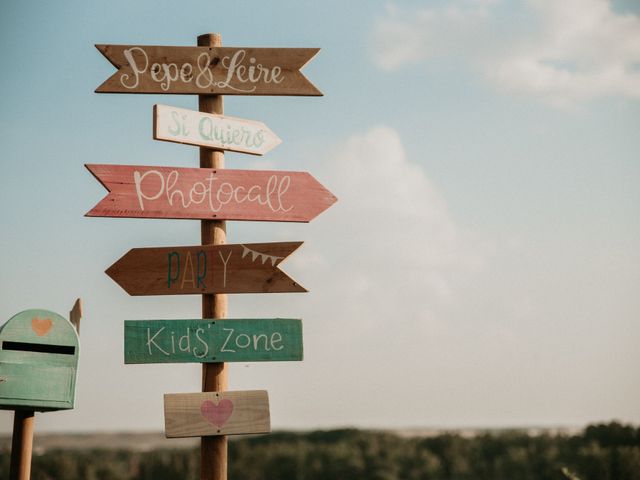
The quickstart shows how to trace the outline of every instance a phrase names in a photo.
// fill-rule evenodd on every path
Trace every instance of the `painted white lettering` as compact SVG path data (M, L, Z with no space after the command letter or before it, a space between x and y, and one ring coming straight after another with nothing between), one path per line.
M200 88L208 88L215 84L211 70L209 68L210 62L210 58L207 52L203 52L198 56L197 61L197 65L199 72L196 78L196 85Z
M173 206L174 198L175 195L178 195L182 204L182 207L185 208L189 207L190 203L185 202L185 197L182 191L177 189L174 191L175 184L179 181L179 174L176 170L172 170L169 174L166 181L166 192L167 200L170 206Z
M120 81L122 86L128 89L135 89L139 84L139 75L145 72L148 67L148 58L146 53L141 47L132 47L132 48L124 50L123 54L130 66L134 75L134 82L129 84L125 83L129 80L129 74L122 74L120 77ZM143 66L139 66L138 63L134 57L134 52L140 53L144 61Z
M182 82L189 83L192 81L193 77L193 68L191 64L190 63L186 63L184 64L183 64L180 70L180 79Z
M236 336L235 342L236 346L243 349L248 347L251 343L251 338L246 334L240 334ZM242 344L240 342L240 338L242 337L246 338L246 343Z
M233 336L234 330L233 328L222 328L223 331L228 331L229 333L227 336L225 341L220 351L222 352L226 352L235 353L235 350L231 349L227 349L227 345L232 336Z
M282 67L278 65L266 66L258 62L255 57L247 57L247 50L239 49L230 56L222 57L221 67L227 70L223 80L216 81L211 66L213 65L211 57L208 52L202 52L197 58L194 66L191 62L175 63L171 62L155 61L151 64L147 53L142 47L131 47L122 52L132 72L120 74L120 84L129 90L138 88L143 75L160 85L161 91L169 91L174 82L191 83L195 80L195 85L201 89L210 89L214 87L221 89L228 89L243 93L250 93L255 91L258 84L281 84L284 80Z
M181 336L178 341L178 346L180 351L185 352L190 352L191 350L190 329L191 328L187 327L187 331L185 335Z
M191 203L200 204L206 199L207 195L207 188L205 184L201 182L196 182L191 189L189 194L189 198Z
M286 193L289 188L291 181L290 176L283 176L278 186L277 196L278 204L276 211L280 211L287 212L293 209L293 205L288 208L285 208L283 204L283 197Z
M282 341L282 335L278 332L272 332L270 340L271 346L274 350L278 351L283 349L285 345L276 346L276 344L280 344Z
M151 343L152 344L160 351L166 356L169 356L170 354L159 346L155 341L156 337L163 331L165 327L162 327L155 333L153 337L151 337L151 329L147 327L147 332L148 336L147 345L149 353L149 355L153 355L151 347Z
M246 55L246 50L241 49L236 51L232 57L227 56L222 59L222 66L227 69L227 75L224 81L218 83L217 87L224 88L228 88L233 90L247 93L252 92L256 89L256 85L249 89L241 89L231 85L235 76L235 79L242 83L246 83L249 79L243 79L242 74L247 68L241 65L242 61Z
M207 343L200 335L200 334L204 334L204 329L202 328L197 328L195 332L195 335L198 342L202 343L203 347L202 355L198 353L198 348L196 347L193 348L193 353L196 358L203 358L207 356L208 355L209 347Z
M234 189L232 185L227 182L223 182L218 189L216 197L217 200L221 205L225 205L230 202L233 198ZM226 199L224 200L220 198L224 195L226 195Z
M212 172L206 177L195 178L190 184L181 178L179 170L172 170L166 173L158 170L151 169L143 172L134 169L133 176L133 182L140 210L145 211L147 202L158 201L161 197L165 197L166 205L175 209L188 209L193 205L201 205L213 212L219 212L229 205L227 208L253 203L264 207L274 213L281 212L286 213L291 211L295 206L286 201L292 182L291 175L270 175L263 184L235 184L227 181L217 184L218 177ZM181 128L176 117L176 129ZM157 202L156 207L162 207Z
M258 349L259 351L259 342L261 338L265 341L263 343L264 347L263 347L265 351L270 351L270 349L268 343L268 338L266 334L259 334L257 335L253 335L253 349L257 351Z
M164 190L165 183L164 178L160 172L155 170L150 170L141 175L139 171L133 171L134 182L135 188L141 211L144 211L144 204L143 200L155 200L161 196ZM148 196L142 193L142 183L147 175L155 175L161 180L160 187L157 194L152 196Z

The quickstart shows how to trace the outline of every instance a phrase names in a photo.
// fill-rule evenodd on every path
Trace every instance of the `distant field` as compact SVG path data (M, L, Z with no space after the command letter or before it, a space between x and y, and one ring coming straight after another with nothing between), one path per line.
M150 433L97 433L75 434L40 434L36 433L34 439L34 450L36 454L53 449L75 450L84 449L118 449L138 451L149 451L158 449L179 448L193 448L199 444L199 438L171 439L166 439L162 432ZM9 449L11 445L11 436L0 437L0 449Z
M229 437L229 478L248 480L428 480L517 480L640 480L640 427L612 422L608 424L590 425L584 428L448 429L357 430L352 429L300 432L277 432L265 435ZM167 480L199 478L200 452L197 440L166 440L161 433L73 434L36 434L31 480ZM0 480L8 480L10 439L6 436L0 440Z
M188 438L166 439L162 432L129 432L107 433L36 433L34 440L34 449L37 454L53 449L75 450L86 449L116 449L138 451L147 451L163 449L195 448L199 443L199 438ZM456 435L465 438L472 438L487 434L497 434L513 432L525 433L531 436L545 435L574 435L580 432L582 428L570 427L532 427L526 428L494 429L489 428L479 429L412 428L398 429L375 430L396 435L403 438L435 437L448 434ZM11 444L11 436L0 436L0 450L9 449ZM232 440L237 437L230 437Z

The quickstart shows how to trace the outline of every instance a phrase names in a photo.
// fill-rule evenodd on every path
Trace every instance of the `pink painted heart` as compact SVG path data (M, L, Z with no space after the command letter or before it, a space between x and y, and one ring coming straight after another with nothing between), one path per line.
M221 399L216 406L211 400L206 400L202 403L200 408L202 416L210 423L220 428L226 423L232 414L234 407L233 402L228 399Z
M34 332L39 336L43 336L47 334L51 330L53 322L50 318L41 319L38 317L33 317L31 323L31 327Z

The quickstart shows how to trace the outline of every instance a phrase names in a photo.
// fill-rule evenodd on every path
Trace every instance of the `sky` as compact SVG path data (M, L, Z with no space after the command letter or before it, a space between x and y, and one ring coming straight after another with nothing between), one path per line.
M200 391L200 365L123 365L123 320L201 318L198 295L131 297L103 272L132 247L198 245L198 221L83 217L106 193L83 165L87 163L197 167L198 148L152 140L152 106L157 103L196 110L197 96L96 94L93 90L115 71L93 44L190 46L202 33L219 32L225 46L322 48L303 71L324 97L225 97L226 115L265 122L284 142L263 157L228 153L227 168L309 171L340 200L311 223L228 222L228 243L302 241L306 242L282 267L310 293L229 295L230 318L302 318L305 361L229 364L230 390L268 389L273 429L577 426L602 421L640 422L640 295L640 134L640 5L634 0L514 0L265 2L76 0L60 2L6 0L0 6L0 116L2 231L0 323L27 308L44 308L66 315L77 296L84 302L75 410L38 414L35 431L159 431L163 429L162 394ZM0 412L0 432L11 431L12 412Z

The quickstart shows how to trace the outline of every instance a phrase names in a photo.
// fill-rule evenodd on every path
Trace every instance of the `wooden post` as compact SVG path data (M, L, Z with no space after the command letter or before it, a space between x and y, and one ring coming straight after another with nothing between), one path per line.
M24 410L16 410L14 413L14 419L11 456L10 471L10 480L29 480L30 478L32 452L34 421L34 411Z
M80 298L77 298L69 314L69 318L70 322L74 325L78 334L80 333L80 323L82 315L82 302Z
M201 441L201 480L227 480L227 436L202 436ZM202 369L202 392L227 390L227 370L224 363L204 363ZM227 294L207 294L202 296L202 318L225 318L227 314ZM201 224L201 243L217 245L226 243L226 222L217 220L203 220ZM224 156L223 151L200 147L200 168L224 168ZM223 101L223 95L199 95L199 111L216 114L224 114ZM198 36L197 40L198 46L215 47L222 46L221 34L211 33ZM213 61L214 68L222 60L214 56Z

